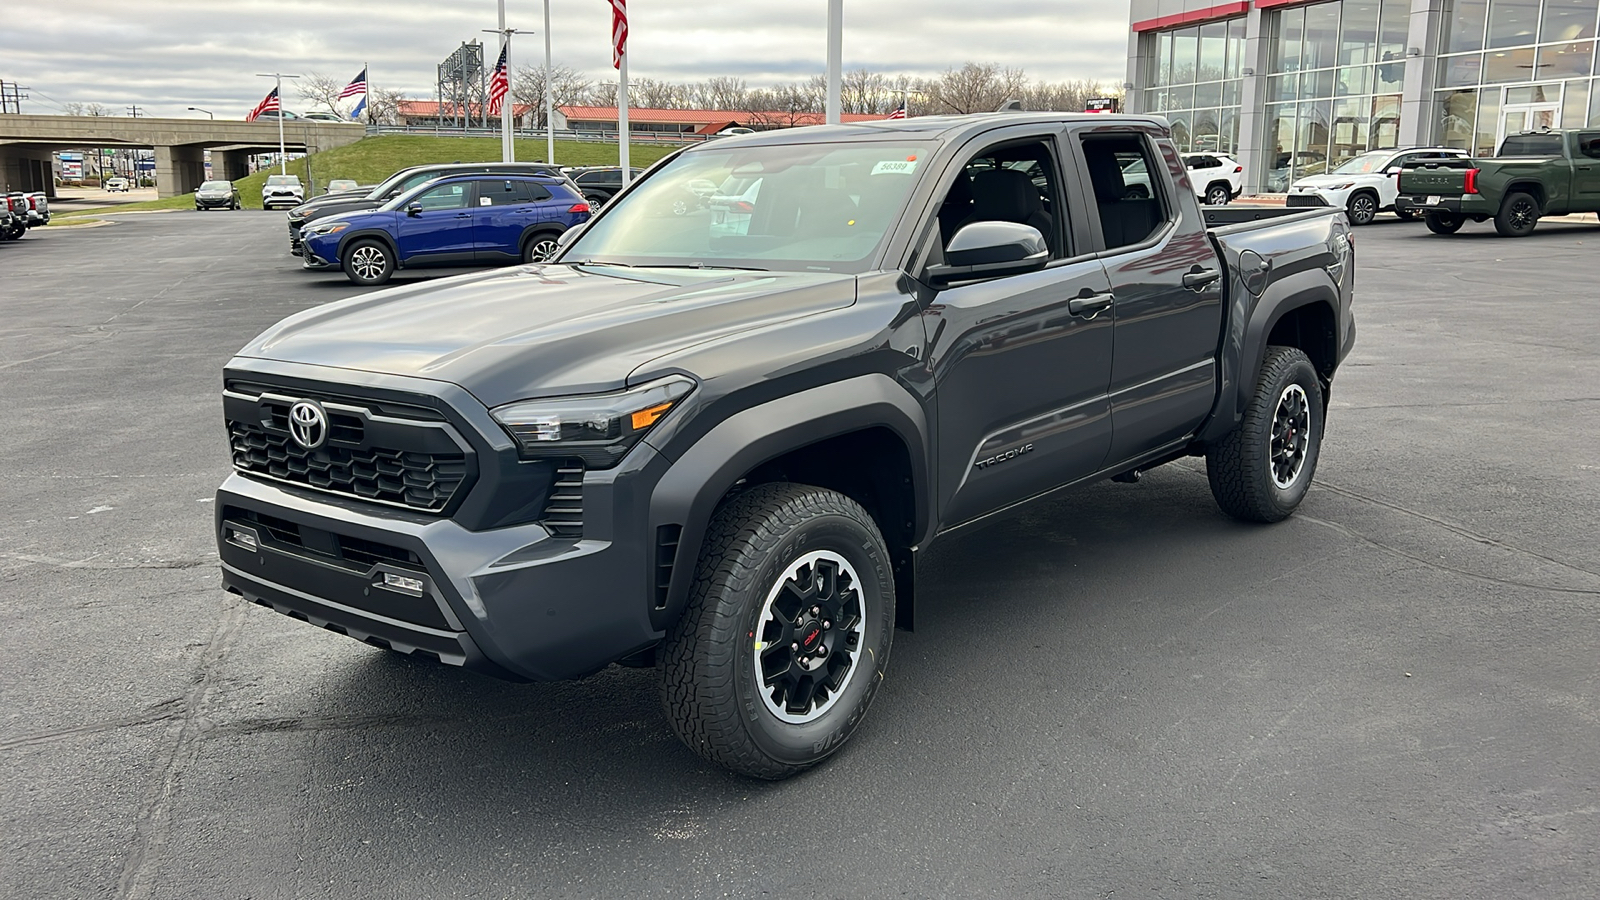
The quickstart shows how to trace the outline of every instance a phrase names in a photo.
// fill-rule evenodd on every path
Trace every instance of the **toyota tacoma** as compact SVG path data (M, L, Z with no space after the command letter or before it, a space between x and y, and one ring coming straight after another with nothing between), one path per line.
M912 626L919 560L931 542L1077 486L1203 455L1216 501L1234 518L1269 523L1290 516L1305 495L1318 463L1331 380L1352 345L1353 246L1343 210L1202 210L1163 120L1133 116L1001 113L795 129L732 137L682 150L655 165L586 224L568 232L553 261L370 293L293 315L254 339L225 367L223 402L234 470L217 494L215 525L226 588L268 608L381 647L516 680L576 679L611 664L657 667L666 717L679 737L703 758L754 778L784 778L827 759L856 731L887 671L894 628ZM760 183L746 216L674 209L693 185ZM1149 189L1134 197L1122 178L1139 161Z

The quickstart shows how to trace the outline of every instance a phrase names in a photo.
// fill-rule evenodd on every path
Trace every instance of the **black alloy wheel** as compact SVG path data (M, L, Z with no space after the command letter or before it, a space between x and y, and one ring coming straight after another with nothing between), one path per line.
M523 252L523 263L529 263L545 262L550 259L558 249L557 241L554 235L546 233L532 236L525 242Z
M1459 231L1464 223L1464 219L1460 216L1448 213L1429 213L1424 215L1425 224L1429 231L1438 235L1452 235Z
M1364 226L1370 224L1376 216L1378 204L1376 199L1371 193L1363 191L1355 194L1347 201L1347 213L1350 223L1354 226Z
M864 717L884 673L893 636L894 589L887 546L874 520L858 503L832 490L796 484L763 484L733 495L717 513L707 534L687 606L660 650L663 707L676 734L702 758L750 777L774 780L789 777L828 758L846 742Z
M1229 203L1231 199L1231 191L1228 186L1219 184L1209 187L1206 193L1205 202L1207 205L1218 206L1225 205Z
M1268 523L1280 521L1292 514L1305 497L1315 473L1324 428L1321 378L1305 353L1297 348L1270 345L1262 365L1256 391L1238 426L1229 435L1206 449L1208 481L1218 505L1229 515L1245 521Z
M1516 237L1525 237L1534 231L1541 214L1538 202L1532 195L1522 191L1517 191L1507 194L1494 220L1496 230L1501 236Z
M366 286L381 285L389 280L395 268L393 256L385 245L375 240L363 240L357 242L346 251L343 268L350 281L358 285Z

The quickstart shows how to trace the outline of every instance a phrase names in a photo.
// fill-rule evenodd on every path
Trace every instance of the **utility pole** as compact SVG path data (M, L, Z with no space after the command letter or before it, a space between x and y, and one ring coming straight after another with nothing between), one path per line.
M142 108L136 105L131 105L126 107L130 112L131 117L138 118L142 110Z
M552 68L551 63L551 45L550 0L544 0L544 42L545 46L544 99L547 123L547 162L555 165L553 113L553 87L551 83Z
M278 122L280 174L287 175L287 166L284 137L283 95L281 88L282 78L296 79L302 76L295 74L269 73L265 74L257 73L257 77L271 77L275 79L276 96L278 101Z
M8 83L0 79L0 114L11 113L21 114L20 103L23 99L28 99L29 95L23 92L29 90L29 86L22 86L15 82Z

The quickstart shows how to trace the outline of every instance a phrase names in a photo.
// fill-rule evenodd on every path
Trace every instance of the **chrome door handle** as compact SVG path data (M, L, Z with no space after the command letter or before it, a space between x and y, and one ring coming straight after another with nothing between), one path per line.
M1068 303L1068 310L1071 315L1080 316L1091 319L1112 305L1114 301L1114 294L1110 292L1095 293L1086 288L1078 297L1070 299Z

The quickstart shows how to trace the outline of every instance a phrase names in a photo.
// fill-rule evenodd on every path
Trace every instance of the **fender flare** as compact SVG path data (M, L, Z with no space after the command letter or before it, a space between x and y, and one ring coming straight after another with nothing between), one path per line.
M887 428L905 444L910 462L915 510L912 532L916 543L923 543L932 529L930 502L930 431L924 410L910 393L886 374L868 374L805 390L746 409L720 422L677 457L651 493L647 539L653 547L661 526L682 526L664 604L658 599L650 614L656 627L664 628L678 616L686 601L710 520L722 500L740 479L765 462L829 438L873 428Z
M558 237L568 229L559 223L551 222L537 222L525 226L519 238L517 245L519 255L523 252L530 238L538 234L547 233L554 237Z
M403 264L394 238L385 230L374 228L367 228L342 236L338 246L338 258L336 262L342 267L344 263L346 248L354 241L365 239L376 239L383 244L394 257L396 269L402 268Z

